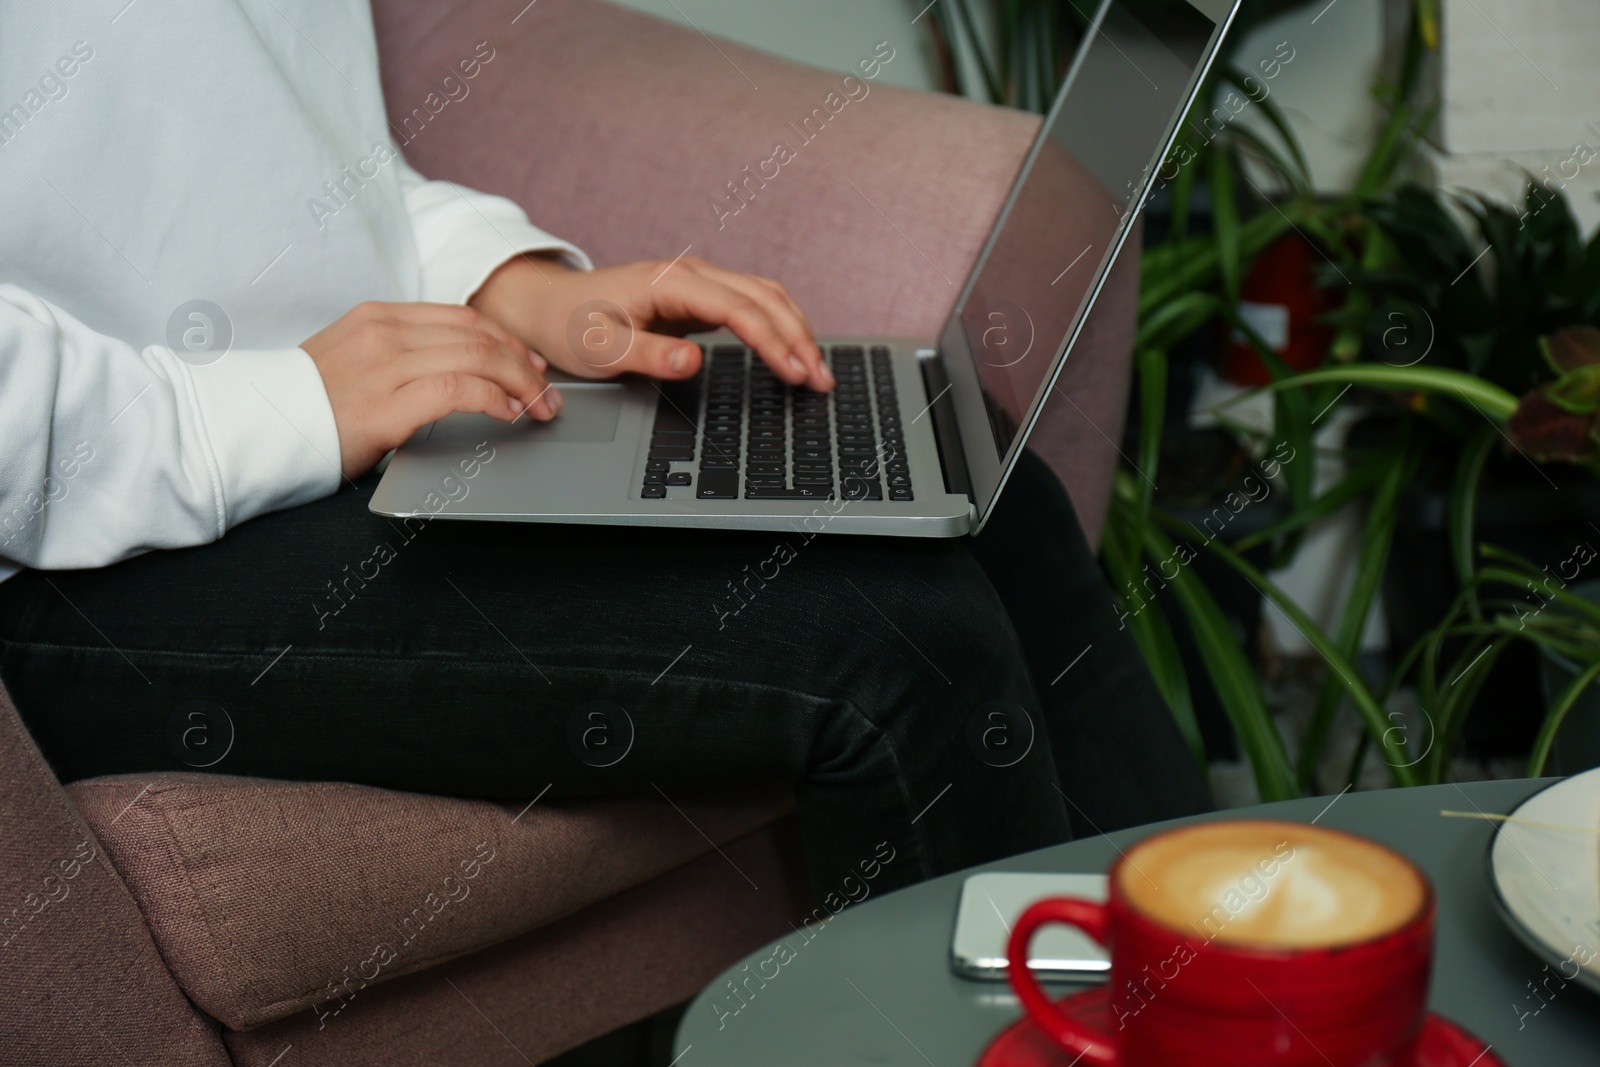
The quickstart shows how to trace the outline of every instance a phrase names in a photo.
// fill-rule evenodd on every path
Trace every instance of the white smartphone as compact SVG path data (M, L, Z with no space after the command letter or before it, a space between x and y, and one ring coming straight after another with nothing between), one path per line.
M952 968L959 976L981 980L1005 980L1009 966L1006 949L1013 923L1030 904L1047 897L1069 896L1103 902L1108 894L1106 875L989 872L966 878L958 905L951 949ZM1054 923L1041 929L1033 940L1029 956L1029 969L1041 980L1091 982L1104 980L1110 965L1105 950L1075 928Z

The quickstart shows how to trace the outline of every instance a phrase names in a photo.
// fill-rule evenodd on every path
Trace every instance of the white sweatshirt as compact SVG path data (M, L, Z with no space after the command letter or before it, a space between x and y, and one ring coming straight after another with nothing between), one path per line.
M590 265L579 250L537 229L511 201L424 179L402 161L387 123L367 0L150 0L52 3L0 2L0 580L28 567L95 568L150 549L206 544L250 517L327 496L340 485L340 449L329 401L314 363L297 345L364 300L464 302L498 265L522 251L561 250L576 267ZM445 88L457 100L495 59L486 42L462 57Z

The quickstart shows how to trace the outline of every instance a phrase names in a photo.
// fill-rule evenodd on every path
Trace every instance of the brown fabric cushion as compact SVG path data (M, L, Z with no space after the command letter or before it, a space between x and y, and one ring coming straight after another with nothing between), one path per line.
M85 1064L162 1064L177 1067L225 1067L229 1060L213 1026L185 999L165 967L136 904L105 855L95 835L74 810L21 723L6 693L0 688L0 942L0 1064L34 1067L78 1067Z
M579 244L601 264L676 257L681 251L785 282L820 334L936 337L1038 127L1037 116L873 81L866 96L847 105L807 144L792 129L837 90L843 73L814 70L720 39L715 47L695 31L596 0L542 0L511 22L497 6L460 0L372 0L391 125L407 159L428 177L449 179L519 201L535 223ZM1139 258L1123 256L1029 443L1067 487L1091 544L1097 544L1117 457L1131 366ZM441 79L482 44L494 50L472 79L452 85L458 100L442 104ZM750 179L780 140L797 152L772 180ZM910 25L889 44L901 61L926 44L925 29ZM714 202L731 211L729 182L739 182L748 203L733 217L720 217ZM859 55L871 56L878 42L862 40Z
M337 783L296 783L200 774L119 775L74 783L68 790L142 909L161 953L181 987L199 1007L232 1029L247 1029L422 969L510 938L649 880L781 816L793 806L787 788L731 799L649 796L537 803L521 813L487 802L423 796Z
M359 994L336 1016L320 1017L309 1011L249 1032L225 1034L234 1062L244 1067L475 1067L539 1063L582 1042L691 997L726 966L787 932L807 906L794 819L785 819L636 888L507 943Z

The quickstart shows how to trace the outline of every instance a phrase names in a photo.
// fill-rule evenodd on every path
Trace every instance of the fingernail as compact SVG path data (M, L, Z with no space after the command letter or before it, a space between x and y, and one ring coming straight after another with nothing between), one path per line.
M520 401L514 397L508 397L508 406L510 413L513 417L520 415L523 411L523 407Z
M808 373L804 362L797 356L791 354L787 357L787 361L790 366L796 373L804 375Z
M836 385L836 379L829 365L825 362L819 364L822 378L830 388Z
M688 371L693 350L691 346L675 346L669 358L669 370L675 374L682 374Z
M560 411L564 403L564 399L561 393L552 386L548 391L545 398L552 415Z
M548 363L546 359L538 353L530 350L529 353L530 361L535 369L542 372L547 369Z

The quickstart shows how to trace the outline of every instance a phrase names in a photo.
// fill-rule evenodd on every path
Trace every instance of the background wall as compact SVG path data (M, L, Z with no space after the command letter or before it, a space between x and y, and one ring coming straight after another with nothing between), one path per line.
M1275 82L1272 90L1302 138L1313 173L1322 189L1337 189L1351 177L1377 115L1367 88L1377 75L1383 40L1380 0L1338 0L1327 6L1314 4L1267 23L1241 45L1240 63L1271 56L1279 41L1288 41L1297 55ZM940 76L924 18L912 24L928 0L614 0L624 5L813 65L846 71L873 45L886 39L897 48L897 60L884 70L883 80L916 89L937 90Z
M1600 41L1600 4L1592 0L1446 0L1442 5L1443 50L1434 81L1442 110L1436 136L1435 178L1442 186L1476 188L1502 199L1519 201L1529 173L1554 180L1551 188L1563 188L1581 223L1590 229L1600 223L1600 68L1594 53Z

